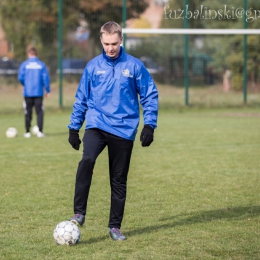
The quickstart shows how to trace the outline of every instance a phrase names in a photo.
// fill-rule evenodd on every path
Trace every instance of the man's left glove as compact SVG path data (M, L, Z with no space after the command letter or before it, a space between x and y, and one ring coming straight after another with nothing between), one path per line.
M71 129L69 131L69 138L68 140L71 145L75 150L79 150L81 142L80 138L79 137L79 130L75 130Z
M144 127L141 133L140 137L141 145L144 147L150 146L150 145L153 141L153 137L154 129L149 125L144 125Z

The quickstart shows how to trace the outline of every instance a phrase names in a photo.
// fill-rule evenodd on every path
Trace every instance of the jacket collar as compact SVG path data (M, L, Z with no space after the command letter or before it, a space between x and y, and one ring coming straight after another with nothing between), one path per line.
M124 55L125 54L124 49L121 45L120 47L120 51L118 57L113 59L114 58L111 58L108 56L106 54L103 48L102 52L103 58L109 63L111 64L112 63L114 64L119 62Z
M34 57L29 57L28 60L38 60L38 57L36 56Z

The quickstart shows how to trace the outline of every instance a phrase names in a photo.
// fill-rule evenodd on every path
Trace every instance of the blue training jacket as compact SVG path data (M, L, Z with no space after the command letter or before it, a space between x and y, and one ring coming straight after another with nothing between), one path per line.
M76 98L68 127L70 129L79 130L86 119L86 125L85 129L97 128L120 137L130 140L134 140L137 132L137 128L139 124L139 109L138 94L143 111L144 124L148 124L155 129L157 125L158 103L158 92L155 84L151 76L141 61L125 53L123 48L121 47L119 56L115 59L112 59L105 54L104 49L102 54L91 60L87 65L84 71L75 96Z
M22 63L19 69L18 78L20 82L24 87L23 93L24 97L42 97L44 94L44 86L45 88L47 93L50 93L50 80L48 71L45 64L36 57L33 57L28 59Z

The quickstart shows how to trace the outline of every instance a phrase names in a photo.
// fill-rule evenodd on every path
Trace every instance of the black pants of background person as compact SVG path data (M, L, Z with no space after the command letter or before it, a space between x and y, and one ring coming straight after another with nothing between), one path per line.
M123 217L126 198L127 182L127 178L133 146L133 141L127 140L95 128L86 130L83 139L83 155L82 159L79 163L76 178L74 202L74 213L79 214L86 215L86 211L88 198L95 162L98 156L107 145L108 148L109 170L111 193L110 215L108 227L113 228L120 228Z
M26 132L29 132L30 130L32 117L33 107L35 107L35 109L37 117L37 124L39 128L39 131L42 132L43 128L43 120L44 116L43 105L43 97L25 97L24 100L24 106L25 120L25 124Z

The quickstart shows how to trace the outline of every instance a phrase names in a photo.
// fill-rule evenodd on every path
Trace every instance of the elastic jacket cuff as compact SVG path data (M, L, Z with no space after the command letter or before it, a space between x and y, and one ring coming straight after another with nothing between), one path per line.
M150 129L154 131L153 127L149 126L151 125L146 124L145 123L144 128L146 128Z
M80 133L79 132L79 130L69 129L69 133L76 134Z

